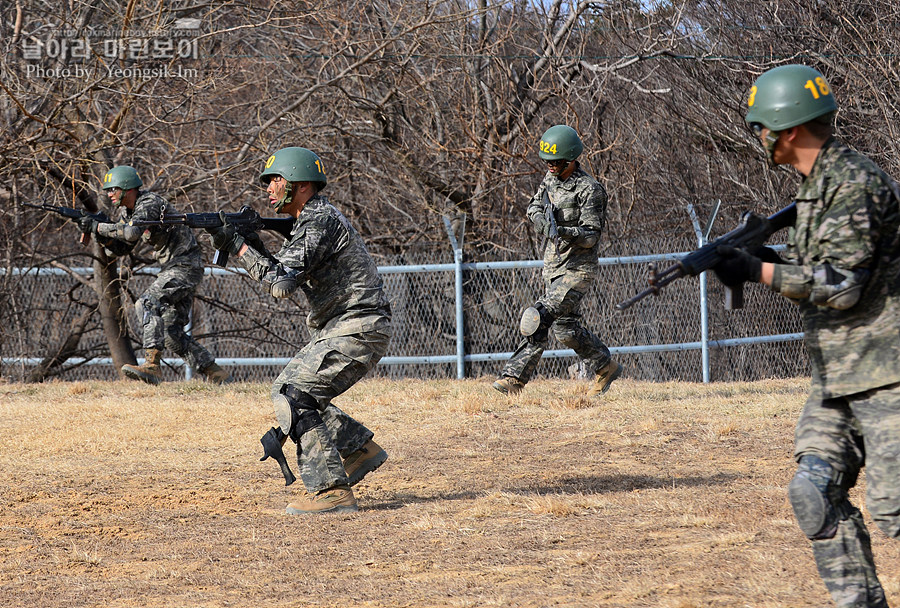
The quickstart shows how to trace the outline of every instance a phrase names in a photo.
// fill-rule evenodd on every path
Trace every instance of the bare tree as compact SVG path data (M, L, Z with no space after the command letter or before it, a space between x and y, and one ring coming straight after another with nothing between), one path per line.
M131 163L149 186L188 210L234 209L246 203L267 214L257 178L262 161L280 146L299 145L314 149L327 163L329 195L357 225L375 255L405 260L447 248L442 216L450 217L470 259L536 257L540 250L524 215L524 205L545 170L534 152L541 133L552 124L567 123L579 130L587 148L580 161L605 184L611 195L605 252L647 252L659 233L692 235L683 208L688 202L704 212L718 199L727 202L718 225L730 225L745 208L770 211L783 205L798 179L789 171L765 171L763 156L742 121L746 91L755 77L771 66L792 62L812 63L829 77L841 107L838 117L839 134L897 175L898 159L897 7L885 0L848 5L831 0L749 3L735 1L535 0L346 1L333 3L148 1L18 0L0 6L0 201L0 234L4 268L83 264L87 254L95 272L90 297L73 277L66 320L40 340L48 357L64 344L67 352L98 355L98 327L116 365L133 360L124 281L145 266L146 251L116 261L99 248L79 249L73 228L19 205L37 200L111 213L98 181L108 166ZM17 289L19 279L7 272L0 281L0 312L13 322L0 329L0 354L22 339L33 303ZM79 330L82 309L97 309L100 315Z

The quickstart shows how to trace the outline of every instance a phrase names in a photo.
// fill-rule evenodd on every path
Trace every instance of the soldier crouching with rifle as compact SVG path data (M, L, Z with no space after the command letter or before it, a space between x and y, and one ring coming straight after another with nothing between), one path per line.
M493 387L503 394L513 395L521 391L532 376L548 343L551 328L558 341L575 352L595 375L589 396L601 395L621 373L621 366L611 359L609 350L599 338L581 325L580 302L594 281L598 270L598 246L606 212L607 193L601 184L582 169L576 159L583 150L583 145L575 130L565 125L556 125L547 130L539 142L539 156L548 164L548 172L527 208L527 214L540 235L547 237L543 273L545 293L535 304L524 311L520 325L520 333L524 336Z
M110 254L119 256L127 254L141 241L150 243L161 268L157 278L135 303L135 310L142 328L142 345L145 351L145 362L139 366L127 364L120 370L127 377L155 385L161 381L161 358L164 347L170 348L210 382L221 384L230 380L230 374L216 363L212 355L183 330L188 321L195 292L203 277L203 266L200 247L189 228L183 226L137 227L130 224L131 220L158 220L165 209L171 210L171 205L158 194L138 189L144 184L133 167L118 166L110 169L104 176L102 186L113 204L123 209L119 222L104 222L88 215L77 220L84 234L94 234Z
M308 148L290 147L279 150L269 158L260 176L275 212L295 217L294 227L275 256L265 251L256 235L242 235L222 213L223 226L206 228L216 249L226 251L276 298L286 298L301 288L311 308L307 318L311 341L298 351L273 384L272 395L278 424L262 438L266 456L278 457L288 484L294 479L283 460L279 444L290 438L296 443L299 471L307 492L287 505L287 513L296 514L358 511L357 503L351 487L386 461L387 453L372 440L374 433L330 402L348 389L372 369L386 352L391 336L391 314L381 278L361 238L342 213L320 194L327 182L322 160Z

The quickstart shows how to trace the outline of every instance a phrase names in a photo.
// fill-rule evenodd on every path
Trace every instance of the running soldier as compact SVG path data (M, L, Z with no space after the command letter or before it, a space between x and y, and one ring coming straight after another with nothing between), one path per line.
M327 183L323 162L314 152L298 146L280 149L268 159L260 176L274 211L295 217L293 232L275 256L270 255L256 236L242 237L227 221L223 227L209 230L214 247L236 256L242 266L276 298L286 298L301 288L311 308L306 320L311 336L276 379L272 389L276 417L283 433L297 444L297 458L306 493L289 503L287 513L296 514L355 511L359 509L351 487L386 461L387 453L373 441L373 432L335 406L331 400L349 389L373 368L386 351L391 337L391 312L378 271L361 238L342 213L320 193Z
M140 189L143 184L135 169L129 166L115 166L104 175L102 187L115 206L122 208L120 221L114 223L98 222L86 216L78 221L82 230L94 234L109 254L119 256L128 254L141 241L149 243L153 248L155 257L161 266L157 278L135 304L135 311L142 328L142 343L145 353L145 362L138 366L127 364L121 370L126 377L156 385L162 380L161 363L163 348L168 347L210 382L220 384L230 381L230 374L216 363L212 355L183 330L188 322L195 292L203 277L204 270L200 247L191 230L185 226L135 227L129 223L133 220L159 220L164 208L169 214L175 211L171 204L157 194Z
M493 387L503 394L513 395L521 391L532 376L549 341L550 329L561 344L574 350L594 376L594 382L588 394L592 397L606 392L613 381L621 375L622 367L611 359L610 350L599 338L581 325L580 303L596 279L600 236L604 227L608 195L600 183L584 171L576 160L583 150L583 145L576 131L567 125L555 125L544 133L539 144L539 156L548 164L548 172L528 205L527 214L540 236L548 238L544 256L543 278L545 293L535 304L524 311L520 324L520 332L524 336Z

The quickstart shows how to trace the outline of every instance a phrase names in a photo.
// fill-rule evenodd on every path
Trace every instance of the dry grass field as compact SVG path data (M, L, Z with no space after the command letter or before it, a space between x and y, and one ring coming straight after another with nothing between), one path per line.
M218 387L189 381L154 387L122 382L49 383L44 385L0 384L0 605L14 607L545 607L819 607L832 605L814 567L808 544L794 522L785 489L793 470L791 450L793 424L806 395L807 380L712 385L618 381L601 401L580 398L587 385L572 381L535 381L514 399L498 395L486 379L465 381L365 380L335 402L372 428L391 459L358 486L359 514L292 517L283 512L290 495L273 461L260 462L260 437L274 422L266 384L240 384ZM900 547L873 527L874 548L889 599L900 604ZM861 504L861 487L852 496Z

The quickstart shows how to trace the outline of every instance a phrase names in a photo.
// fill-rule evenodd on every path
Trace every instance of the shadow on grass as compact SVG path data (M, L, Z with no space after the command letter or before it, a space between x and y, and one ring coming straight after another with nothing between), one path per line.
M692 476L675 478L644 475L588 476L579 476L563 477L551 483L544 483L515 488L505 488L499 487L453 492L447 492L434 495L418 495L411 493L396 494L392 499L365 506L367 510L395 510L409 505L429 503L439 501L473 500L495 491L524 495L554 495L628 492L636 490L656 489L697 488L727 485L740 477L732 473L718 473L710 476Z

